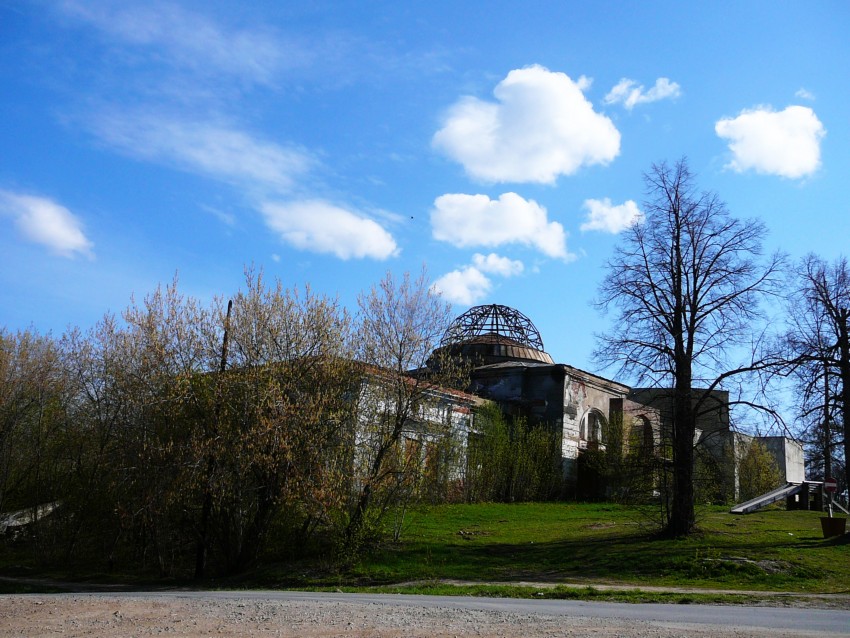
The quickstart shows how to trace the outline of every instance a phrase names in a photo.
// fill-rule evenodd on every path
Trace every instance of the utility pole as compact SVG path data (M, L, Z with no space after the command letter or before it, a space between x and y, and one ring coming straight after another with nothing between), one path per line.
M195 580L205 578L209 543L209 530L213 504L212 489L212 481L216 466L216 460L214 452L208 448L207 453L208 454L201 517L196 548ZM229 299L224 324L221 356L219 370L216 380L216 396L212 424L206 426L206 444L210 445L212 440L218 435L221 406L221 389L224 373L226 369L228 341L232 303Z

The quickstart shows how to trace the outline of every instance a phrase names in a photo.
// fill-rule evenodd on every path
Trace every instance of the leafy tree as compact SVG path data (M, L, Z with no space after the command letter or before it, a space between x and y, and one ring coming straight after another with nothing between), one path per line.
M122 469L138 465L135 455L128 457L123 453L129 404L127 389L129 362L126 337L113 316L107 315L85 334L77 328L70 329L60 340L62 363L68 379L68 416L65 424L62 443L67 472L63 482L63 522L62 539L65 545L65 560L71 560L77 553L106 557L108 562L114 561L115 544L121 533L121 522L116 504L126 502Z
M563 491L563 475L560 458L561 446L561 433L547 424L528 425L523 418L511 422L511 444L509 472L510 484L505 500L511 502L548 500L561 495Z
M504 500L509 490L511 446L510 428L497 404L489 402L475 412L474 431L470 439L467 451L466 490L466 499L471 502L487 502Z
M627 419L620 414L618 419L612 419L612 423L621 422L622 436L625 447L625 452L619 465L618 478L613 482L618 489L615 495L625 502L632 504L645 504L653 500L653 496L659 488L665 477L662 474L663 464L662 459L671 457L664 448L666 440L663 431L659 433L658 441L649 421L642 417Z
M474 430L467 452L466 499L473 502L488 501L506 502L541 501L560 496L563 490L563 477L560 465L560 434L553 428L545 424L530 426L523 418L508 420L495 403L489 403L476 411Z
M328 510L341 507L346 454L349 438L353 370L350 351L350 320L335 300L307 291L284 290L279 281L269 287L261 274L247 273L246 288L235 296L229 334L228 371L215 380L215 397L211 406L216 430L203 432L203 446L214 461L214 509L217 515L218 534L229 571L240 570L252 564L265 545L272 522L282 516L291 519L325 517Z
M390 273L367 293L358 298L359 316L356 355L361 365L361 386L357 403L357 437L354 463L353 496L343 540L348 550L354 550L375 529L385 513L403 495L408 495L398 459L404 455L401 446L405 431L416 426L418 421L450 423L444 418L432 418L443 409L438 398L440 386L456 384L457 366L450 360L442 361L427 375L413 373L425 368L431 354L437 347L451 320L450 306L440 299L430 288L425 271L415 279L406 273L399 281Z
M747 451L741 460L739 466L739 473L740 501L746 501L752 499L780 486L781 482L781 475L776 460L759 440L753 440L748 447Z
M71 332L62 340L68 391L63 484L71 524L63 532L67 546L74 547L82 529L111 561L124 546L131 561L153 559L163 575L185 564L194 541L196 576L204 576L210 555L227 571L237 571L251 564L265 547L273 523L293 526L327 518L329 508L340 507L349 422L351 363L348 317L334 301L307 291L284 290L278 281L270 287L261 276L248 271L244 290L235 295L230 329L222 301L207 306L179 292L176 281L133 304L123 313L123 326L108 316L90 333ZM229 336L230 348L221 347Z
M63 368L60 350L52 336L40 336L28 330L12 334L0 330L0 510L30 509L35 515L38 505L61 500L68 466L62 441L68 406L68 380ZM49 540L37 533L35 539L44 556L50 547Z
M781 260L777 255L763 262L760 258L765 228L761 222L734 219L716 195L698 191L685 159L672 166L662 162L644 176L648 197L644 204L645 221L629 228L608 265L608 273L600 287L598 307L620 311L612 329L602 337L597 353L601 361L619 365L622 373L634 376L640 383L671 388L672 417L671 434L673 468L671 506L665 530L675 536L688 535L694 528L694 448L697 420L702 411L711 408L711 392L730 376L762 368L766 363L754 359L738 367L729 363L729 355L752 338L754 322L759 318L759 297L773 289Z
M210 414L201 412L209 374L217 368L216 325L213 315L197 299L181 294L176 277L169 286L157 288L139 303L134 302L123 312L126 368L120 389L127 403L127 413L123 424L119 455L123 462L117 479L124 485L124 500L120 504L126 532L138 543L137 556L144 557L152 550L161 573L166 573L182 562L192 539L202 544L205 530L195 517L197 501L202 499L192 475L203 463L203 452L197 446L198 430L208 424Z

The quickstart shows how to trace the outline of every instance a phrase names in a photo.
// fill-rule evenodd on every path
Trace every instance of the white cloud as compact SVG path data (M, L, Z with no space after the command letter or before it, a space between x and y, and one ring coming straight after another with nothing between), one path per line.
M399 52L392 42L366 37L343 25L338 27L316 25L306 30L298 20L257 19L256 12L228 10L230 3L163 0L54 0L43 5L59 13L62 26L81 26L96 30L102 50L100 56L90 56L91 64L87 71L98 75L100 85L120 94L133 93L145 100L154 93L161 97L177 98L182 104L193 99L221 104L242 96L257 86L279 88L285 83L302 92L306 84L335 89L365 80L386 82L388 75L432 74L445 72L450 54L442 48ZM123 66L128 72L116 72Z
M644 216L633 200L629 200L619 205L614 206L609 198L603 198L602 200L588 199L584 201L584 208L588 210L587 221L580 226L581 231L596 230L617 234L638 223L643 222Z
M813 101L816 99L814 94L810 91L804 88L800 88L795 92L795 96L799 98L808 100Z
M431 212L432 237L459 247L494 246L516 243L534 247L549 257L568 259L572 257L566 246L566 234L561 223L547 221L547 210L532 200L526 200L515 193L504 193L496 200L491 200L487 195L448 194L438 197Z
M332 254L343 260L365 258L383 260L397 255L399 250L392 235L376 222L361 215L320 200L310 200L284 203L266 202L260 209L269 228L278 233L285 242L299 249L326 254Z
M476 253L472 257L473 264L450 272L444 275L434 282L432 289L452 303L463 305L473 305L483 299L492 289L492 281L486 274L508 277L516 276L523 272L524 266L521 261L514 260L491 253L487 255Z
M499 275L505 277L509 277L521 274L525 268L521 261L515 260L500 256L494 253L488 255L477 254L473 255L473 265L482 272Z
M0 213L12 217L17 228L30 241L45 246L55 253L65 257L71 257L78 255L93 257L93 243L83 234L81 221L65 207L47 198L37 196L20 194L0 190Z
M170 3L154 2L133 5L67 0L59 6L63 12L98 29L126 45L154 48L154 59L181 68L188 69L197 74L222 73L233 76L241 81L268 84L279 69L285 66L295 66L301 62L302 50L294 46L285 47L270 31L259 29L230 29L205 16Z
M88 121L94 133L105 143L131 156L151 161L174 164L189 171L236 183L258 186L280 192L290 189L296 177L307 171L314 161L303 151L256 138L248 133L223 124L185 120L150 114L114 111L99 114Z
M790 106L779 113L768 107L742 111L737 117L720 119L714 127L718 136L729 141L729 147L733 156L727 167L739 172L754 170L759 173L777 175L788 178L800 178L814 173L820 167L820 142L826 133L823 125L810 107Z
M646 91L643 85L638 85L635 80L624 78L605 96L604 100L606 104L622 103L626 109L630 110L638 104L649 103L669 98L678 98L681 94L679 83L671 82L668 78L662 77L657 79L653 87Z
M585 76L581 75L576 82L576 86L583 92L584 92L590 89L593 83L593 79Z
M467 266L462 269L450 272L437 279L432 286L432 289L448 301L455 304L471 306L482 300L492 288L492 282L479 270L473 266Z
M463 166L467 173L474 178L490 182L520 182L553 183L559 175L571 175L585 165L607 164L619 154L620 134L610 119L594 111L582 92L590 83L584 76L577 83L564 73L552 72L538 65L511 71L497 86L494 91L497 102L488 102L472 97L463 98L450 108L443 126L433 137L432 145Z

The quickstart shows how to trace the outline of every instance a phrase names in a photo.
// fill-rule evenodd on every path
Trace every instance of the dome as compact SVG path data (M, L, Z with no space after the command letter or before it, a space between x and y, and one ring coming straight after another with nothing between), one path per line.
M442 338L440 346L447 349L453 354L476 360L479 364L489 364L510 361L528 361L551 364L555 362L544 350L540 333L528 317L517 310L503 305L492 304L473 307L455 319Z

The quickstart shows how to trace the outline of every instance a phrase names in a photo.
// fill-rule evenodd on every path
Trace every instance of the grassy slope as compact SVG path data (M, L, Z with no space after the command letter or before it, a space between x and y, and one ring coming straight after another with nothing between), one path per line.
M426 579L450 579L480 581L606 582L627 584L748 590L785 590L805 592L847 592L850 575L850 534L840 539L823 540L818 513L773 510L737 517L720 508L702 511L699 523L701 532L685 540L657 539L636 509L594 504L492 504L426 507L410 513L400 544L381 548L337 582L395 583Z
M646 591L647 587L689 588L850 594L850 533L839 539L822 539L818 512L768 510L745 516L733 516L724 508L709 508L700 512L700 532L684 540L658 539L641 510L607 504L531 503L527 504L451 505L419 508L409 513L399 543L383 545L345 571L339 572L327 558L304 558L294 563L277 561L273 550L266 553L261 568L240 577L205 583L221 587L367 588L372 590L476 595L654 601L747 602L747 596L660 594ZM0 579L0 593L19 591L53 591L53 585L43 579L92 583L133 583L156 587L169 584L145 574L125 574L47 569L6 548L0 554L0 575L17 577L32 576L42 584ZM590 585L638 585L642 592L605 592ZM517 587L518 583L569 583L580 587ZM479 582L476 586L456 587L444 581Z

